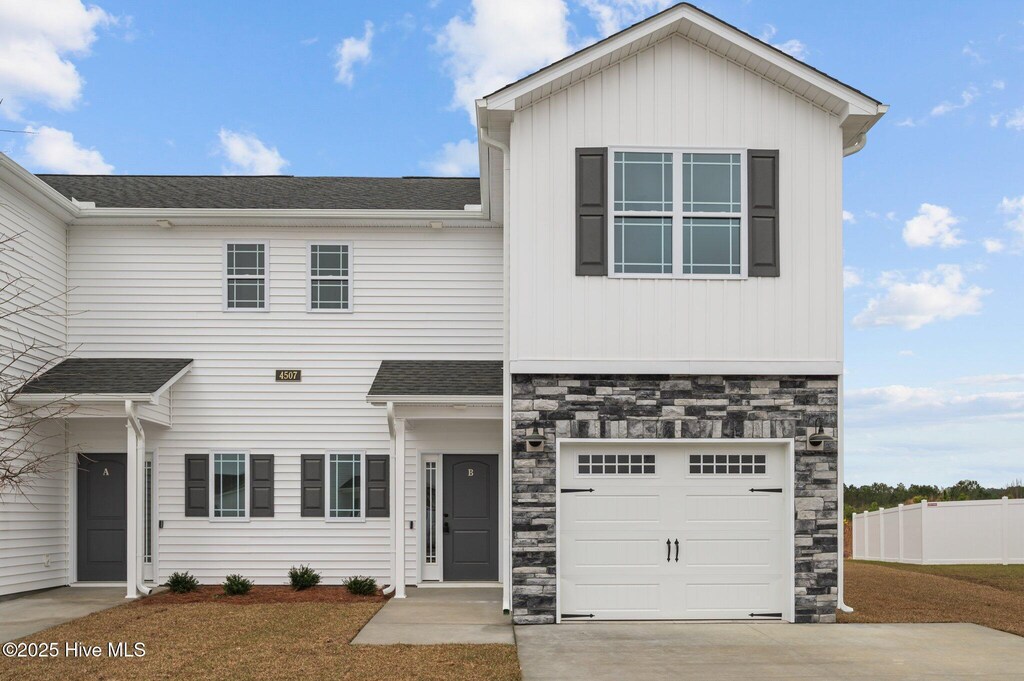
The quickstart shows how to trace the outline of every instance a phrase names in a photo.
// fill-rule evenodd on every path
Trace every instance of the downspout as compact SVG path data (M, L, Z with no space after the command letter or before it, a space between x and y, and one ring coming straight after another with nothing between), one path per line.
M853 143L843 149L843 156L846 157L858 152L866 146L867 138L866 133L860 133L855 139Z
M398 503L396 478L397 468L395 441L396 432L394 420L394 403L389 401L386 405L387 421L390 439L390 460L395 463L395 472L390 477L390 496L393 503ZM381 591L385 594L390 594L395 591L397 584L397 546L400 536L400 530L396 514L392 514L392 521L395 539L393 550L391 576L391 583Z
M130 509L134 506L134 541L129 544L133 550L128 552L128 556L133 562L132 574L137 592L147 597L151 592L151 588L143 583L143 560L144 530L143 526L145 515L144 505L146 496L140 493L144 486L145 433L136 413L133 400L126 400L125 405L127 421L133 436L128 439L135 445L134 452L127 451L129 484L134 479L134 486L129 488L128 500Z
M503 577L503 612L510 613L512 609L511 584L512 566L512 515L511 511L512 495L511 472L512 468L511 455L511 398L512 390L510 370L510 240L510 146L490 136L489 130L479 127L479 135L482 142L501 151L503 158L502 186L503 278L503 384L502 415L502 451L506 466L503 477L503 511L506 515L504 524L506 539L504 543L507 553L504 563Z
M844 612L851 613L855 610L844 602L845 591L844 576L845 550L845 514L844 510L845 502L844 451L844 402L843 391L844 387L843 374L839 374L838 381L837 450L838 503L838 608Z

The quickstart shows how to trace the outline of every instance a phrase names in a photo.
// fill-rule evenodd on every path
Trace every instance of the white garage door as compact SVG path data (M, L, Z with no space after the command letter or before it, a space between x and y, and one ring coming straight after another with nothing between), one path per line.
M774 444L665 444L637 442L625 444L561 444L559 479L559 610L563 619L759 619L785 617L793 597L790 577L793 543L787 510L789 478L785 446Z

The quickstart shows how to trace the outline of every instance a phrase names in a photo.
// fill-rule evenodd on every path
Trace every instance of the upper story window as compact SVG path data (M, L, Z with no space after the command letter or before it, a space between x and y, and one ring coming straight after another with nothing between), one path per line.
M267 306L266 298L267 288L267 247L265 243L226 243L225 298L225 307L229 310L264 310Z
M746 231L744 227L745 165L744 154L733 151L647 150L612 150L610 251L612 255L612 275L708 278L738 278L746 275Z
M318 243L309 245L309 310L314 311L351 311L351 249L348 244L332 243Z

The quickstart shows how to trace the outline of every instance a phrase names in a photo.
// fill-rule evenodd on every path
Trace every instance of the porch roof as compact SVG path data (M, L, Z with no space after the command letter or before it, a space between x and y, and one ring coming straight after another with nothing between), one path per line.
M71 396L84 400L89 398L134 399L155 399L190 368L193 360L178 358L69 358L61 362L25 385L18 394L20 398Z
M367 396L367 401L376 404L391 402L399 403L456 402L469 403L473 402L500 403L503 385L503 363L499 360L386 360L381 363Z

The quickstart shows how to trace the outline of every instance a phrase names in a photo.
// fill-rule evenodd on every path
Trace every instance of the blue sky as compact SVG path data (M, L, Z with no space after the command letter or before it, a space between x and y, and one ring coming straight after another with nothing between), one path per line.
M474 132L466 108L471 99L663 7L664 0L436 0L373 2L145 2L57 0L0 0L0 127L36 134L0 133L0 149L34 171L179 174L288 173L303 175L475 174ZM858 483L876 481L950 484L964 477L999 486L1024 475L1024 295L1024 2L929 3L735 1L699 2L700 7L888 103L892 110L872 132L866 149L845 161L847 481Z

